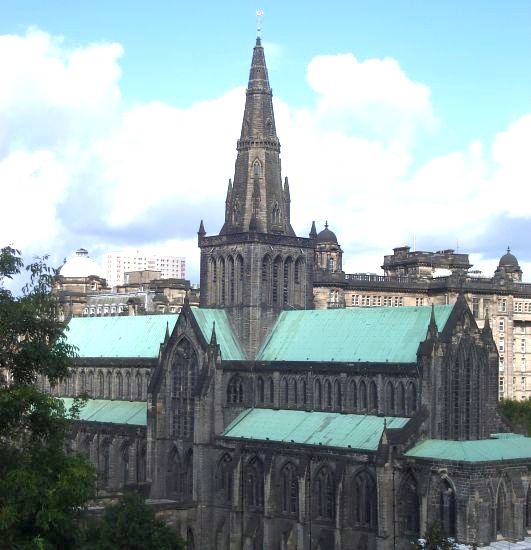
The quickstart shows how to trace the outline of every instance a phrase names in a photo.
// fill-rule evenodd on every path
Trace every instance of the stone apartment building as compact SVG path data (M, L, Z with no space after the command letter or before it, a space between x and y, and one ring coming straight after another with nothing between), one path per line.
M103 316L72 318L67 338L80 351L72 376L50 391L66 399L86 390L93 398L72 431L71 449L88 455L98 469L100 496L114 495L129 487L144 492L187 541L188 549L359 550L404 550L436 520L459 542L482 545L498 539L513 541L523 538L531 524L531 439L511 432L497 414L499 357L485 303L479 302L480 314L467 303L467 260L442 253L458 273L449 276L439 302L427 308L425 302L439 279L415 278L408 294L398 280L399 262L388 261L389 271L376 290L369 276L353 286L341 271L341 249L328 226L319 235L313 224L308 238L295 235L290 223L290 189L280 172L280 144L276 131L271 92L262 44L258 38L253 53L234 175L227 192L224 224L219 234L208 235L201 221L197 239L201 254L201 292L199 308L186 302L179 315ZM347 296L363 294L366 307L344 307ZM337 292L333 299L319 301L319 288ZM500 275L500 289L510 284L506 271Z
M522 282L522 271L515 256L508 250L500 259L498 267L491 278L471 270L468 254L458 254L453 250L444 250L436 252L413 251L407 246L395 248L392 255L385 256L382 267L385 275L367 274L345 274L342 270L342 251L335 234L327 227L316 236L317 241L314 282L314 302L316 308L421 306L425 305L454 303L460 293L464 295L478 325L482 327L488 315L499 354L499 398L518 399L527 399L531 397L531 284Z

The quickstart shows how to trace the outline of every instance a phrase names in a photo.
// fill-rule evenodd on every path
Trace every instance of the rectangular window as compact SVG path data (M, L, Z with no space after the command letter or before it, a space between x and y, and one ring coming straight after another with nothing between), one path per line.
M500 355L499 358L499 370L502 371L504 370L504 356Z
M505 320L504 318L500 318L498 322L498 328L499 332L505 332Z
M526 388L525 377L521 377L521 390L524 391L525 391Z
M522 357L521 360L521 371L524 372L526 371L526 361L525 357Z
M378 297L375 297L377 301L377 305L379 308L382 304L382 297L380 296L376 296Z
M498 311L501 312L506 312L507 310L507 300L505 299L499 299L498 302Z
M394 297L394 300L393 305L396 307L398 307L399 303L399 299L398 297Z
M423 306L424 304L424 298L422 297L417 297L416 300L416 306Z
M516 302L515 305L515 312L521 313L523 310L523 303L521 302Z
M520 348L521 353L526 353L526 341L525 339L521 339Z
M500 353L505 351L505 342L504 338L500 338L499 341L498 346L498 350Z

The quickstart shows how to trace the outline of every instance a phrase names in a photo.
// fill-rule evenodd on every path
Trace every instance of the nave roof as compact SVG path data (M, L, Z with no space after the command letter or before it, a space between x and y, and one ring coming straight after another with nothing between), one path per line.
M420 306L418 307L388 307L285 311L281 313L269 337L265 342L257 357L258 361L304 361L327 362L416 363L419 344L425 341L432 311L431 307ZM439 305L434 307L435 319L439 332L444 329L454 305Z
M222 435L229 438L299 444L340 448L348 448L369 451L376 451L385 426L391 429L403 428L410 419L401 417L390 417L324 412L256 408L245 410L227 427Z

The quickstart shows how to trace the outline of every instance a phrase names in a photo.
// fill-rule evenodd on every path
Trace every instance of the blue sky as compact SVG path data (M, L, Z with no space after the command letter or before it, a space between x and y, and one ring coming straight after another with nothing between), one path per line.
M390 191L402 186L410 202L431 184L423 179L432 173L460 179L446 189L443 178L433 178L432 195L470 186L473 191L459 200L470 201L466 208L454 209L446 197L448 215L430 227L430 217L406 225L386 238L380 221L379 239L355 238L356 214L362 224L379 216L374 195L352 199L352 217L337 211L332 196L327 212L309 212L319 220L337 215L338 234L352 260L352 270L377 271L382 252L411 239L413 232L421 248L449 247L458 242L487 266L503 252L501 238L519 243L517 253L523 262L531 262L531 247L519 234L530 229L531 210L507 205L452 229L452 220L484 205L477 201L482 177L492 196L485 203L496 202L495 189L506 188L503 179L515 174L528 174L524 158L512 154L514 141L527 136L527 116L531 111L531 2L524 0L411 1L335 2L203 2L105 2L77 3L4 0L0 24L0 34L27 37L28 28L35 27L48 36L64 39L42 55L64 60L69 51L107 44L120 45L121 53L105 53L111 75L101 84L107 103L92 120L102 128L109 124L107 135L124 134L123 117L137 121L157 103L167 109L166 118L184 116L183 129L209 111L219 125L216 105L223 110L234 107L234 125L228 120L226 136L217 125L211 136L228 141L223 150L228 160L207 178L217 177L222 190L231 174L241 115L237 99L221 99L246 82L255 29L256 8L266 11L262 26L272 86L282 114L277 124L285 165L300 178L307 174L293 163L304 156L302 151L291 157L287 145L296 141L306 115L316 118L311 124L331 138L325 143L308 145L325 153L340 133L341 146L383 148L391 157L374 157L397 168L392 174L382 174L374 180ZM91 160L82 174L65 171L67 181L57 192L53 213L60 221L60 236L43 243L21 239L26 248L49 247L46 251L61 257L83 240L96 254L125 245L163 247L176 227L172 247L180 243L188 255L196 226L191 215L213 219L212 233L219 223L223 205L217 192L205 193L205 202L187 198L181 216L174 188L169 200L161 187L150 209L139 212L139 218L120 216L107 227L104 214L110 213L105 192L97 197L85 188L122 189L117 159ZM58 143L87 154L104 141L112 151L103 131L89 145L86 136L96 130L84 128L80 139L79 112L69 112L64 125L50 130L55 138L42 143L23 131L4 143L4 161L23 144L24 151L42 152L48 145L55 162L67 156L58 152ZM360 86L354 78L371 73L369 64L359 72L363 61L393 59L404 78L386 80L393 67L379 67L380 74L372 85L388 87L382 99L372 103L366 99L375 89L370 87L353 107L345 97L338 98L334 86L352 86L352 96ZM339 201L349 187L354 195L371 172L367 165L352 180L333 185L343 177L334 156L319 159L324 175L327 162L331 164L328 185ZM77 214L80 188L87 194L82 204L95 204L94 225ZM15 125L13 112L22 112L27 123L37 110L9 103L9 121ZM513 179L511 190L517 202L529 198L529 192ZM154 126L152 116L146 126L160 138L174 136L168 128ZM395 104L391 99L393 82L403 82L403 98ZM434 217L446 215L437 211L435 198L426 197L418 209L434 208ZM502 139L497 151L491 150L496 139L524 117L524 122ZM386 203L380 216L391 226L402 222L388 219L394 205ZM119 89L120 103L108 107L111 87ZM325 56L309 78L309 65L320 56ZM386 124L388 111L394 132L389 133ZM101 78L96 64L91 66L95 79ZM351 70L352 78L341 80L341 73ZM504 161L502 173L497 174L500 154ZM201 189L201 177L190 183ZM27 68L35 73L37 58ZM156 219L166 226L158 232ZM335 56L351 53L353 59ZM404 205L395 197L397 210ZM428 91L424 96L415 84ZM105 163L105 174L97 168ZM36 119L36 125L49 123Z

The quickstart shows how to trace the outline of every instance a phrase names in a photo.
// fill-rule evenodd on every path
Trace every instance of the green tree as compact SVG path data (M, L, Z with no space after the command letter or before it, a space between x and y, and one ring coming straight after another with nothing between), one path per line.
M156 518L152 509L145 503L143 498L138 493L126 493L116 504L105 509L103 517L100 522L93 522L87 530L86 543L82 546L83 550L184 550L184 545L175 533L161 521Z
M504 399L499 403L500 410L503 416L508 420L515 430L522 432L528 435L531 433L531 400L518 401L514 400Z
M74 409L67 415L61 401L40 391L35 384L38 375L46 375L53 384L67 376L75 353L63 337L63 326L57 319L57 305L51 293L54 274L42 258L27 266L28 281L20 295L14 295L6 286L6 280L19 277L24 268L20 252L10 247L0 249L0 416L2 420L0 424L0 548L27 549L78 548L80 537L79 519L86 501L93 495L95 476L93 469L84 457L67 453L65 443L70 421L76 417L82 402L76 401Z
M436 521L430 524L426 532L425 539L420 539L412 544L412 550L452 550L457 547L456 543L451 539L447 538L439 522Z

